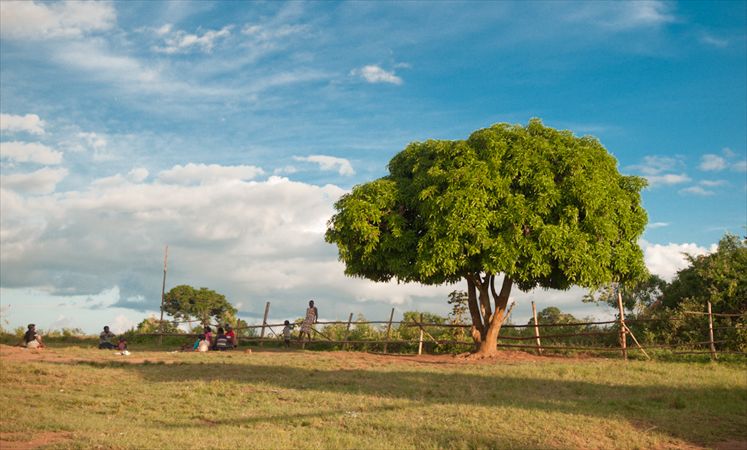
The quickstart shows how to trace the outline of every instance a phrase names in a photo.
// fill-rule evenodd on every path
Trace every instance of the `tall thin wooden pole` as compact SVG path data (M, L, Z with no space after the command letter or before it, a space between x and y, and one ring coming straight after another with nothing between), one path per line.
M711 359L716 360L717 358L714 339L713 327L713 323L712 306L709 300L707 303L708 310L709 328L709 335L710 345Z
M537 351L538 355L542 355L542 350L540 337L539 332L538 321L535 302L533 301L531 302L534 324L534 333L536 341Z
M383 352L387 354L388 346L388 341L390 340L391 330L394 312L395 312L395 308L392 308L389 321L388 323L386 337L386 341L384 344Z
M164 329L163 324L164 326L163 317L164 313L165 293L165 286L167 270L168 244L165 246L164 255L163 278L162 287L161 306L160 310L159 333L159 346L162 345L163 335Z
M418 355L422 355L423 343L424 335L424 331L422 327L423 321L423 315L421 312L419 318L420 331L419 338Z
M263 343L262 339L264 338L265 332L265 328L267 325L267 320L270 307L270 303L269 300L266 304L264 312L263 320L260 337L260 341L259 345L263 347Z
M624 321L624 311L622 301L622 297L621 292L618 286L618 303L620 327L620 342L623 358L627 361L627 342L626 335L627 337L626 328L627 328Z
M349 349L349 345L347 342L349 338L350 330L352 322L353 314L352 312L351 312L348 320L345 334L344 339L346 341L343 346L343 349L347 351Z

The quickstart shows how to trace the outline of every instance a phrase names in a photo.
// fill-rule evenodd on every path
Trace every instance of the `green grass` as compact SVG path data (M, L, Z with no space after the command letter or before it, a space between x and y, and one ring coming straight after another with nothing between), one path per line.
M134 350L130 357L114 356L114 352L69 346L46 349L43 361L16 361L12 358L2 358L0 431L6 440L28 441L41 432L62 432L66 439L50 443L53 448L378 448L679 448L686 445L709 446L725 441L747 441L747 378L744 364L621 361L593 359L559 359L471 364L445 359L415 362L415 358L382 357L340 352L277 351L195 354Z

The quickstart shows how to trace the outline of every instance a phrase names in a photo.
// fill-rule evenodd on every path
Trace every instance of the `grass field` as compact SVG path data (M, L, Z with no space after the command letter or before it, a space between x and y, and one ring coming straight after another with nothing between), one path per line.
M0 448L212 448L560 448L688 448L744 448L747 444L747 368L746 364L647 362L598 359L542 358L507 351L496 359L477 362L449 356L389 356L350 352L266 351L197 354L133 349L130 357L70 344L37 352L9 346L0 346L1 376Z

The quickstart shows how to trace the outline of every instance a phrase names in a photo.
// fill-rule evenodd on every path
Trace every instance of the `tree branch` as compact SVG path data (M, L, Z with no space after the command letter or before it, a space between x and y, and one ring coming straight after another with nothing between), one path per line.
M468 289L468 304L469 310L472 320L471 334L474 341L479 344L482 340L487 325L482 322L482 320L477 300L475 280L471 273L464 276L467 281Z

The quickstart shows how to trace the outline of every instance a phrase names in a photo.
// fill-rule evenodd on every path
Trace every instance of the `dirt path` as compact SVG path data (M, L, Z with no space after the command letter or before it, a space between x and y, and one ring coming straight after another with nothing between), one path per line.
M468 354L456 355L433 355L429 354L419 355L406 355L341 351L331 352L308 352L319 356L332 355L336 358L367 366L384 363L394 364L471 365L486 365L525 362L533 361L540 362L578 360L587 360L592 358L580 356L571 357L553 356L537 356L525 352L504 350L493 357L480 359L472 358ZM55 348L31 349L0 344L0 360L21 362L28 361L50 362L103 361L113 360L135 364L140 364L147 360L152 362L161 361L168 363L174 360L174 353L170 351L135 351L129 356L119 356L115 351L101 351L99 356L92 358L89 351L77 357L69 351ZM299 353L295 351L287 351L271 349L247 349L229 353L239 355L252 353L257 354L277 354L278 356Z

